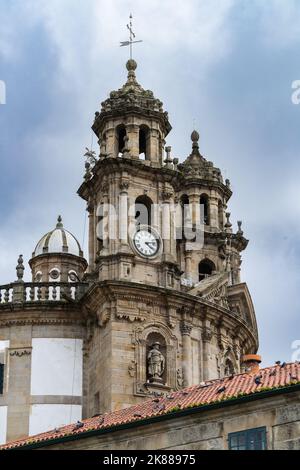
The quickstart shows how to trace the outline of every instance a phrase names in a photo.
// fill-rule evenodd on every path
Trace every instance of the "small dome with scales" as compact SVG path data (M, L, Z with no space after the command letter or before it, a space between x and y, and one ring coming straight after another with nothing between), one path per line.
M62 217L58 216L56 227L52 230L44 235L38 243L33 253L32 258L40 255L53 253L57 254L61 253L65 254L69 254L80 257L83 257L83 252L78 241L75 236L65 229L62 222Z

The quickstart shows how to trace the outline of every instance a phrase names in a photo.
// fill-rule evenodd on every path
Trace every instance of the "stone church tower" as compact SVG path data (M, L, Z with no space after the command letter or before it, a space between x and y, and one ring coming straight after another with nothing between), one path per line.
M136 79L136 62L132 59L127 62L128 79L121 89L111 92L96 114L92 128L99 142L100 154L88 150L84 181L77 193L86 201L89 215L89 254L87 262L77 239L65 229L60 216L55 228L45 234L38 243L29 262L32 276L31 282L23 282L23 257L18 258L17 281L0 287L0 443L44 431L97 414L130 406L156 394L162 394L210 379L239 372L243 368L243 355L256 353L258 346L256 318L247 285L240 280L241 252L248 246L239 221L236 232L231 226L227 205L232 193L228 179L224 183L220 170L202 156L199 147L199 134L193 130L191 154L179 163L166 143L171 124L160 100L155 98L152 91L143 89Z
M87 163L85 180L79 190L79 195L86 200L89 214L89 265L87 277L91 285L81 304L88 324L84 360L84 412L86 416L131 405L154 393L163 393L223 375L240 371L242 354L256 352L258 345L256 320L251 298L246 284L240 281L241 252L247 245L239 221L237 233L233 231L226 208L232 193L228 179L224 183L220 170L202 156L199 150L199 134L193 130L191 154L181 163L171 156L171 147L164 147L171 127L167 113L151 91L143 89L136 79L136 62L132 59L127 62L128 78L121 90L111 92L109 98L102 103L100 112L96 112L93 130L99 140L100 156ZM154 375L155 358L162 358L162 363Z

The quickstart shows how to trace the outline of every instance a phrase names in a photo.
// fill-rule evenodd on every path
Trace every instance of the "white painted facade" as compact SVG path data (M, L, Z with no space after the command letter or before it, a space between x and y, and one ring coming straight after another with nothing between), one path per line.
M31 395L44 396L50 395L53 396L82 396L82 353L83 341L79 339L55 338L36 338L32 340L32 358L31 381Z
M7 425L7 406L0 406L0 445L6 443Z
M63 426L67 424L74 423L82 419L82 407L79 405L72 405L50 404L42 404L40 405L32 405L29 423L29 435L33 435L51 430L57 427ZM1 437L1 426L0 428L0 439Z

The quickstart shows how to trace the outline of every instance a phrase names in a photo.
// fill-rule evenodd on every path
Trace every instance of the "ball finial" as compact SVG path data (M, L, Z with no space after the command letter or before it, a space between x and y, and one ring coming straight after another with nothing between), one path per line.
M131 59L127 61L126 66L127 70L130 71L135 71L137 67L137 64L135 60L133 59Z

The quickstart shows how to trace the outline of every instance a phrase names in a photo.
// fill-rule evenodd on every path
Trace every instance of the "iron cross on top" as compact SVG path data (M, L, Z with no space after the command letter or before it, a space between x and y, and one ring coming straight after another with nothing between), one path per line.
M124 41L120 43L120 47L129 46L130 46L130 59L132 59L132 45L135 43L139 43L144 41L140 40L134 40L135 38L135 34L133 31L132 26L133 28L132 21L132 14L130 14L130 22L131 23L127 24L127 28L129 31L129 41Z

